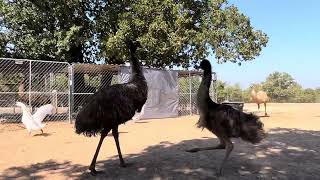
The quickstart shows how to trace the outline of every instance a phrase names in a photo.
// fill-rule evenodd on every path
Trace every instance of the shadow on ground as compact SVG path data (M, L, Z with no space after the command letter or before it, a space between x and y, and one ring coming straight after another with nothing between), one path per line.
M125 161L132 165L126 168L119 167L119 162L117 156L97 163L97 170L103 170L105 174L100 174L96 177L92 177L87 171L87 167L69 162L59 163L53 160L24 167L12 167L4 171L0 177L5 179L10 178L19 178L23 177L28 178L44 179L46 174L59 173L63 175L67 178L80 179L150 179L216 179L215 173L224 155L224 150L209 151L194 153L188 153L184 150L194 147L201 146L206 146L216 144L217 139L205 137L201 139L188 140L175 144L168 142L163 142L157 145L146 148L142 153L136 154L129 154L125 156ZM224 171L224 175L219 179L306 179L316 179L320 177L320 155L319 151L320 131L309 131L293 129L285 129L277 128L269 131L269 134L265 141L258 145L251 145L237 139L234 140L235 146L233 153L232 153Z

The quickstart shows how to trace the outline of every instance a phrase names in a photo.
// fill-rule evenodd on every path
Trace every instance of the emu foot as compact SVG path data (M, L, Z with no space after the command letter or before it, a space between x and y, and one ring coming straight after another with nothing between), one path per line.
M186 150L186 152L194 153L199 151L201 149L197 148L193 148L193 149Z
M104 172L102 171L96 171L95 168L90 168L89 167L90 173L92 176L96 176L97 174L101 174Z
M124 162L122 163L120 163L120 167L124 168L129 167L133 165L133 163L129 163L125 162L127 163Z
M124 163L123 161L121 164L120 162L120 167L124 168L128 166L128 164Z

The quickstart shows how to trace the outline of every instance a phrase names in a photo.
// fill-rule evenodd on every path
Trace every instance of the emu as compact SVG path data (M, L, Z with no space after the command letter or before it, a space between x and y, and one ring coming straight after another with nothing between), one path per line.
M147 99L148 90L147 83L138 60L135 55L137 48L141 47L139 42L128 41L127 43L129 50L132 74L128 83L111 85L111 86L102 88L90 97L87 103L79 113L76 118L75 125L77 135L78 134L83 134L89 137L93 135L100 134L100 140L89 168L92 175L96 175L98 173L95 169L96 160L99 153L99 151L104 139L111 130L116 144L121 167L125 167L125 163L122 157L119 141L119 137L118 126L132 119L136 111L140 112Z
M200 68L204 70L203 75L202 81L199 87L197 94L197 106L200 112L200 117L197 123L198 127L207 129L217 136L220 142L217 146L209 147L195 148L187 150L187 152L196 152L206 150L222 149L226 149L226 152L217 174L220 175L222 174L222 170L230 154L233 149L233 144L230 138L241 138L246 141L253 143L253 144L258 143L265 137L265 132L263 129L263 124L256 115L252 114L248 114L238 110L228 105L219 104L212 101L209 95L209 90L212 78L211 65L208 60L203 60L200 64Z

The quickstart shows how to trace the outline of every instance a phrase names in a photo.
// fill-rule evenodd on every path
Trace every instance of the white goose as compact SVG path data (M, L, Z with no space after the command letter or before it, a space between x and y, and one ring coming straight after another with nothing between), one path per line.
M30 111L27 109L26 105L21 102L17 102L16 105L22 109L22 122L25 126L29 133L30 135L32 130L36 130L40 129L43 134L43 132L42 128L46 125L42 123L43 119L49 114L51 114L53 113L55 109L53 105L49 104L44 105L38 108L36 112L32 115Z

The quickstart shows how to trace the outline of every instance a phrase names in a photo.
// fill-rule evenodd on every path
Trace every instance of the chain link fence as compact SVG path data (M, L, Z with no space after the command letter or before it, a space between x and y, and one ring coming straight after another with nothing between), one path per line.
M72 68L72 77L73 83L71 83L72 94L71 101L72 101L71 105L72 117L74 118L79 111L83 106L91 95L95 93L99 88L107 87L113 84L118 84L118 74L119 69L115 66L111 65L83 64L73 64L71 70Z
M0 121L19 122L21 121L22 108L16 106L16 102L20 101L26 105L28 110L31 114L35 113L38 107L47 104L52 104L55 108L54 113L46 117L43 121L62 120L69 120L70 92L69 80L70 76L70 68L68 63L58 62L37 61L33 60L0 58Z
M75 64L71 65L67 63L20 59L0 58L0 121L9 122L21 122L22 110L15 105L17 101L23 102L28 107L28 111L34 113L39 106L51 103L55 108L55 113L47 116L44 121L51 121L55 120L66 121L71 121L83 106L91 95L95 93L99 88L103 88L119 82L119 66L114 65L80 64ZM201 81L201 72L197 71L179 71L178 86L179 103L178 108L178 112L179 116L198 114L196 106L196 93ZM216 100L215 81L216 77L214 73L213 83L210 92L213 100Z
M197 91L200 85L202 77L202 73L198 71L181 71L179 74L178 84L179 88L179 104L178 108L179 116L199 114L196 104L197 98ZM216 73L213 73L213 77L210 89L210 95L213 101L217 101L216 90L215 86L216 78Z

